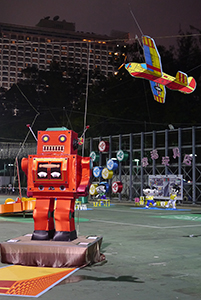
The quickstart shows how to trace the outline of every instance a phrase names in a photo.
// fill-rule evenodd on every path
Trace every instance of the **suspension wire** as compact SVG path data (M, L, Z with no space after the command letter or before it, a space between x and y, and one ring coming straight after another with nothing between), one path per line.
M36 114L40 114L39 113L37 110L32 104L24 93L21 89L17 83L15 84L18 89L23 96L26 100L36 113Z
M18 181L20 196L21 198L21 190L20 179L18 167L18 157L22 149L23 149L26 142L31 131L29 129L24 140L15 158L14 167L14 174L13 187L14 187L16 180L17 176L18 177ZM33 121L31 125L31 127L33 126L37 118L40 114L38 114L40 113L36 114ZM17 169L17 173L15 175L15 168Z
M18 160L16 156L15 162L17 170L17 174L18 182L19 193L20 199L22 198L22 194L21 187L20 176L19 169ZM14 183L13 186L14 188ZM15 178L16 180L16 177Z
M40 115L39 111L34 107L27 97L19 86L18 83L15 83L15 84L17 88L21 94L32 108L36 113L36 118L39 114ZM50 114L54 120L57 125L59 125L57 120L54 116L51 109L49 107L48 110ZM6 70L8 70L8 68L4 66L2 67Z
M36 113L36 114L33 121L31 125L31 127L33 126L36 120L36 119L40 114L38 110L34 107L27 97L19 86L18 83L15 83L15 84L17 88L21 94L32 108ZM18 157L26 142L30 133L30 130L29 130L25 137L25 138L15 158L14 166L14 171L15 169L16 168L18 168ZM13 188L16 180L17 175L15 174L15 170L14 173L14 177L13 184ZM6 69L7 71L8 69L8 68L4 66L2 67ZM17 174L18 174L18 170L17 169ZM20 190L20 194L21 196L21 192Z
M79 41L79 43L85 44L89 42L92 43L99 43L100 41L104 43L111 42L125 42L125 40L133 41L136 39L134 38L127 38L129 39L121 38L107 38L109 39L93 40L89 40L91 41L85 40ZM154 39L166 39L174 38L193 37L197 37L201 36L201 33L185 33L183 34L170 35L158 36L153 36ZM63 44L67 45L71 43L75 43L78 41L73 39L70 41L59 41L47 43L51 45L58 44ZM130 12L137 25L139 29L141 34L144 35L133 13L131 9ZM16 42L15 45L31 45L34 43L25 41L26 42L19 42L21 43ZM10 43L0 43L0 46L5 45L10 45Z
M67 112L65 107L65 113L67 121L66 122L66 127L68 128L69 125L72 131L73 129L73 127L70 119L73 112L73 105L72 103L71 108L69 114Z
M142 36L144 35L141 29L141 26L140 28L138 21L137 23L137 19L136 19L134 14L131 8L130 2L129 4L129 9L132 16L140 32Z
M150 124L152 123L151 120L151 116L149 106L147 95L146 90L145 82L143 79L143 84L145 96L146 103L148 115Z
M19 86L18 83L15 83L15 85L21 94L32 108L36 113L38 116L40 113L38 111L32 104L22 90ZM8 68L5 66L2 67L7 71L8 71Z
M187 71L187 73L189 73L194 70L200 67L201 67L201 64Z
M83 136L82 154L82 156L84 156L84 152L85 138L85 134L84 130L85 132L87 117L87 109L88 99L89 83L89 69L90 55L91 47L91 43L89 43L88 52L88 58L87 71L87 75L86 90L85 105L84 121L84 125L83 132L84 132Z
M146 103L147 109L149 120L150 124L151 123L151 119L150 110L149 108L147 95L145 87L145 83L143 80L143 85L145 96ZM137 21L137 20L131 8L131 6L129 2L130 12L140 32L142 36L144 35L138 22ZM143 47L138 36L134 37L138 40L139 45L143 48ZM146 132L146 127L145 130Z
M66 111L66 109L67 108L63 107L63 113L65 114L67 121L68 122L64 122L64 121L63 119L63 124L67 123L66 124L66 128L67 126L67 129L69 124L72 131L73 129L73 127L69 117ZM72 109L71 107L70 115L71 115Z
M88 97L89 81L89 65L90 57L91 43L89 42L88 52L88 56L87 71L87 76L86 89L85 106L84 117L84 121L83 138L82 153L82 157L84 156L84 152L85 136L85 132L87 116L87 107ZM77 232L79 236L79 227L80 229L79 218L80 214L79 213L79 204L78 206L78 212L77 216L78 220L77 225Z
M18 152L16 156L17 159L19 155L27 140L30 133L30 129L27 133L27 134ZM38 114L40 113L36 114L33 121L31 125L32 128L34 124L36 120L36 119L40 114Z

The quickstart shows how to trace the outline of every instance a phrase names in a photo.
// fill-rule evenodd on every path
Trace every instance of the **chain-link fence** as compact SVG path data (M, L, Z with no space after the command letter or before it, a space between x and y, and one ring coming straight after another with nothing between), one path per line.
M190 128L181 128L169 130L148 132L126 134L126 135L107 136L88 139L85 144L85 155L89 155L94 151L99 160L94 161L94 166L106 166L108 160L113 158L118 160L118 168L113 173L113 177L109 180L110 184L115 180L123 182L123 191L118 195L112 193L110 197L131 201L135 198L143 195L143 186L149 183L149 175L177 175L182 175L183 181L183 202L201 204L201 127L192 127ZM107 152L101 152L98 147L101 140L109 143L109 148ZM126 155L126 159L117 159L118 154L121 149L121 155ZM101 179L93 178L94 183Z

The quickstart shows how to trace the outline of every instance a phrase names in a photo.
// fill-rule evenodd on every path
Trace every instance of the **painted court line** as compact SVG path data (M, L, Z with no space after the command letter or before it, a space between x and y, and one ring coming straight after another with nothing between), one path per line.
M105 207L105 208L98 207L98 210L106 211L110 212L129 213L134 213L136 211L138 214L141 213L149 212L149 214L155 214L154 209L150 208L152 209L146 209L145 207L141 208L135 207L129 207L128 210L120 209L115 209L108 207L109 208ZM156 210L161 211L167 212L171 211L174 212L183 211L181 212L186 211L191 211L191 209L176 209L176 210L164 208L157 208L156 207L155 212Z
M98 219L90 219L90 221L94 222L107 223L105 224L121 225L128 226L139 227L150 228L161 229L165 229L180 228L197 227L201 227L201 223L200 225L196 224L198 225L187 225L171 226L161 226L145 225L139 224L127 223L111 221L102 220Z
M178 208L174 209L173 208L157 207L149 207L148 209L145 207L131 207L131 209L137 209L141 210L140 209L150 210L154 210L169 211L191 211L191 209L182 209Z

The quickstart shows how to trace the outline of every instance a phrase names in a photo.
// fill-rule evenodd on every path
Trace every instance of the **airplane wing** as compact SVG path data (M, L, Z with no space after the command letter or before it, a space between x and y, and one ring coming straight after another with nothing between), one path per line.
M165 103L166 90L164 85L154 82L155 81L150 81L150 83L152 91L154 98L157 102L164 103Z
M144 51L145 61L146 59L147 70L151 71L155 75L159 77L163 76L162 75L162 72L161 59L159 54L154 40L148 36L143 36L142 39Z

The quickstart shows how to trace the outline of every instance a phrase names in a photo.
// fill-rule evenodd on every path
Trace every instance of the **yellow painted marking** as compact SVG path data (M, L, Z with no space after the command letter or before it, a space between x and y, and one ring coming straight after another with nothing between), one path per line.
M0 278L4 280L17 281L21 280L25 280L43 276L45 276L58 273L64 271L71 271L75 269L73 268L58 268L34 267L15 265L16 266L11 266L3 268L0 269Z

